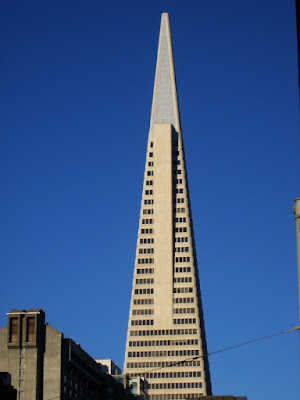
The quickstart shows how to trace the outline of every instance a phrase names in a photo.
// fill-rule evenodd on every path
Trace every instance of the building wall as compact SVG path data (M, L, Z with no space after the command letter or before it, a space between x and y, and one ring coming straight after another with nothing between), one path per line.
M0 329L0 370L10 373L12 378L12 384L18 391L18 398L26 400L32 400L41 398L42 394L43 374L44 330L43 332L44 320L44 314L42 310L29 310L26 312L23 310L13 310L8 315L8 326ZM12 336L11 319L17 320L17 326L12 339ZM28 328L29 319L33 320L32 330L29 335Z
M60 397L62 384L61 361L62 343L63 338L63 334L54 328L49 325L46 325L46 342L44 358L44 380L43 393L44 399L56 398Z

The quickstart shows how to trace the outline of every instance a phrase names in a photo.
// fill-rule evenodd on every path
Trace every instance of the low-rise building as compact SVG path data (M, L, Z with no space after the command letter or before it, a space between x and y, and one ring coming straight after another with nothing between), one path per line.
M134 399L134 396L110 375L102 372L101 365L86 353L81 347L72 340L64 337L63 333L45 323L45 312L39 308L29 310L12 310L8 315L8 325L0 329L0 370L11 374L11 384L18 390L18 399L33 400L65 399L72 400L124 400Z

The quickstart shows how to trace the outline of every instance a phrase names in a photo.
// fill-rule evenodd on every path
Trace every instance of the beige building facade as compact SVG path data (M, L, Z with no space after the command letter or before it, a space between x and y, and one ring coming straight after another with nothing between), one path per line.
M204 326L190 206L177 96L168 13L162 13L150 126L147 150L142 198L128 328L124 368L124 373L133 376L137 375L145 376L149 383L149 395L151 400L180 399L197 398L202 395L211 394L211 387Z

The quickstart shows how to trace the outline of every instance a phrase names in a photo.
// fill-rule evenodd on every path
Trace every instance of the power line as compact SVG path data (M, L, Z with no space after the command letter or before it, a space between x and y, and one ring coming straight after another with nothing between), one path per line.
M234 349L240 347L245 346L249 344L264 340L280 335L294 331L299 330L300 330L300 326L297 326L297 327L279 332L273 334L258 338L248 341L235 345L231 346L218 350L198 356L192 357L176 362L170 364L165 366L159 367L146 371L141 374L133 374L136 376L144 375L151 372L159 370L164 368L168 368L179 365L183 364L186 362L192 361L210 356L211 355L215 354Z
M148 373L162 369L180 365L190 361L194 361L203 358L216 354L244 346L260 341L264 340L287 333L298 330L300 330L300 326L297 326L297 327L272 334L241 343L221 349L217 350L198 356L187 358L183 360L176 362L170 364L165 366L159 367L146 371L141 374L133 374L131 375L138 376L143 376ZM52 397L47 400L54 400L59 398L62 396L58 396L56 397Z

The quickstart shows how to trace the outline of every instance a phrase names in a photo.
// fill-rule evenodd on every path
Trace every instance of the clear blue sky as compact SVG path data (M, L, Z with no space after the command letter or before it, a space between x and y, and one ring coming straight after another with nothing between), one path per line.
M296 33L294 0L267 0L123 1L2 1L0 5L1 76L1 261L0 326L6 325L6 313L12 308L44 308L49 323L77 342L95 358L113 358L122 368L124 354L144 167L161 11L169 11L182 124L185 146L208 345L208 350L212 351L296 326L298 322L295 223L292 208L294 198L300 195L300 152ZM296 332L210 357L213 393L247 395L250 400L299 397L300 392L299 337Z

